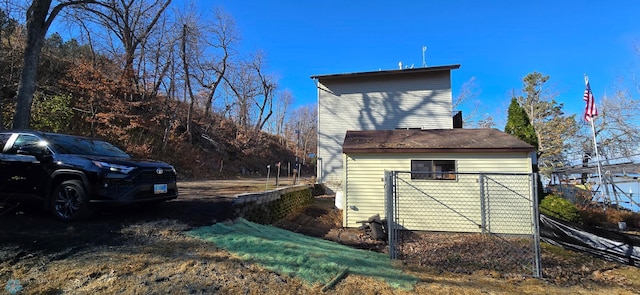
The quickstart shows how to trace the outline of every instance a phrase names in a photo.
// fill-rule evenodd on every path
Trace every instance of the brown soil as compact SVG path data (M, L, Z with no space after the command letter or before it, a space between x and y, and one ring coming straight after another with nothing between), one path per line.
M228 201L234 194L265 189L262 180L235 180L180 183L181 198L149 208L143 207L101 211L89 221L80 223L63 223L55 220L35 206L23 204L0 215L0 294L5 294L5 285L10 280L18 280L22 289L19 294L282 294L322 294L321 286L307 286L298 279L279 275L236 257L210 243L188 237L183 233L189 229L232 217ZM424 266L406 261L402 267L421 279L412 292L394 290L385 283L365 277L350 274L326 293L333 294L509 294L513 293L584 294L634 294L640 292L640 273L636 268L605 262L545 245L543 249L544 279L506 277L492 271L476 271L470 274L455 273L433 265ZM333 198L322 196L307 208L274 225L293 231L338 242L355 247L377 251L386 251L384 243L370 238L358 229L341 229L341 212L333 207ZM415 242L414 248L422 242Z
M342 228L342 211L335 208L333 196L320 196L316 198L315 202L303 210L275 223L274 225L284 229L310 236L317 237L333 241L356 248L381 252L385 252L386 244L384 241L376 240L362 230L354 228Z

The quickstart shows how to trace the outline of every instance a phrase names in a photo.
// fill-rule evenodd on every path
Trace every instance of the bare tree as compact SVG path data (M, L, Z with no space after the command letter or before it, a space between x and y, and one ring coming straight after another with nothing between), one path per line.
M145 88L141 95L147 95L152 98L157 96L161 85L165 80L170 68L175 61L174 59L176 47L180 38L175 26L172 26L168 18L164 16L159 19L157 33L149 36L149 40L145 42L144 51L140 54L139 65L141 73L141 83Z
M220 9L215 10L213 19L202 17L196 7L190 4L185 10L179 12L176 23L179 25L179 29L175 30L179 45L177 49L179 53L184 95L184 100L189 106L186 119L187 133L191 134L194 114L198 110L197 105L201 100L205 106L205 117L209 117L212 113L212 107L216 92L225 79L224 78L230 66L231 59L234 54L234 44L239 40L233 19ZM164 34L156 43L171 43L171 34ZM239 105L230 102L229 107ZM237 87L239 93L241 87Z
M177 116L177 89L176 82L178 79L178 66L179 64L177 55L173 49L173 47L170 47L167 63L167 73L168 79L167 83L158 83L164 87L165 98L164 103L164 130L162 144L162 152L166 151L167 146L172 128Z
M141 49L156 25L162 15L171 2L171 0L103 0L95 3L99 5L83 5L77 8L90 13L97 18L87 18L91 21L94 21L102 27L106 29L118 39L123 47L124 51L123 77L128 84L133 85L137 85L139 77L134 68L137 52Z
M452 109L457 109L462 105L468 102L472 99L478 96L480 92L476 84L476 80L475 76L463 83L461 87L460 92L453 100L452 105Z
M187 39L189 38L188 25L184 23L181 39L181 58L184 72L186 92L189 98L189 107L187 117L187 129L186 131L189 136L190 140L192 140L192 122L195 100L195 96L190 81L190 59L187 53Z
M147 43L154 46L147 46L147 54L143 55L141 59L145 59L143 70L142 80L145 82L142 84L150 87L143 93L149 93L150 97L154 97L163 96L162 115L160 122L164 129L161 150L165 152L174 123L177 119L178 102L180 100L177 94L180 88L182 56L180 48L183 32L182 28L179 23L170 25L166 17L161 17L159 24L159 34L152 34L153 41Z
M303 159L303 164L305 164L308 153L316 150L317 142L317 106L315 105L301 107L295 110L288 123L288 129L292 131L288 133L294 137L290 139L295 143L294 147L295 149L296 157Z
M254 57L251 67L255 73L259 82L260 92L261 96L255 96L254 101L257 108L257 118L255 126L256 131L262 130L265 124L273 114L273 101L276 90L278 86L272 77L265 73L265 67L266 67L264 55L262 52L258 52Z
M486 113L482 115L482 116L478 121L476 127L479 128L494 128L495 126L495 124L493 116L487 113Z
M69 10L68 13L64 14L64 17L69 24L76 26L80 26L83 32L81 35L80 40L83 40L83 38L87 38L84 40L90 49L92 62L94 63L94 66L97 66L96 61L97 63L96 56L97 56L92 35L92 33L87 26L87 22L83 21L85 15L77 13L80 10Z
M484 106L481 101L475 99L480 95L481 91L477 86L475 77L471 77L470 79L462 84L459 94L453 99L452 108L454 111L463 106L469 106L469 111L470 112L463 114L464 120L464 126L470 126L478 128L491 128L495 126L493 115L486 112L483 112Z
M234 115L236 122L245 129L249 128L251 124L251 109L254 98L260 94L260 88L261 86L253 70L252 64L246 62L242 62L231 68L229 74L223 77L225 79L227 87L232 93L235 99L233 102L227 102L227 106L236 110Z
M231 59L234 53L234 48L235 44L239 39L234 20L222 10L218 8L215 12L213 24L203 26L205 29L202 40L205 46L215 49L220 52L208 58L206 54L201 55L198 68L194 69L200 73L194 76L202 87L208 90L205 108L205 113L207 116L211 114L212 105L218 88L226 73ZM206 38L211 35L211 38Z
M61 1L51 9L52 0L33 0L26 11L26 21L27 35L26 46L24 52L23 67L18 88L16 109L13 122L13 128L28 128L31 114L31 108L36 86L36 80L40 58L40 53L44 44L44 39L49 28L53 21L63 8L70 6L76 6L82 4L93 3L97 3L96 1L86 0L73 0Z
M599 150L601 150L603 155L609 159L616 158L623 158L630 160L639 154L640 144L640 105L637 100L634 100L630 92L625 89L621 88L617 89L614 96L603 96L599 108L599 114L596 118L596 133L598 140Z
M276 96L275 117L273 121L272 127L270 131L284 139L285 121L286 123L288 110L293 102L293 96L290 91L286 90L281 92Z

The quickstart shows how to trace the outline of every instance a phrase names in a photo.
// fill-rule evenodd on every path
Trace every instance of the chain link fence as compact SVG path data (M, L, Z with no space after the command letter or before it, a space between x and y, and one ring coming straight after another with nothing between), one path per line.
M427 177L419 174L437 174L433 172L418 172L389 171L385 173L385 202L390 258L401 259L409 265L431 266L456 272L497 271L504 274L523 275L541 277L540 254L540 238L538 224L536 174L464 173L447 174L447 178Z

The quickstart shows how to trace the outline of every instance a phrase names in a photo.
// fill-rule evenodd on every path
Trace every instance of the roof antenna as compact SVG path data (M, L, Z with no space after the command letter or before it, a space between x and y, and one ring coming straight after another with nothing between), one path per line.
M427 50L427 46L423 46L422 49L422 65L423 67L427 67L425 56L426 50Z

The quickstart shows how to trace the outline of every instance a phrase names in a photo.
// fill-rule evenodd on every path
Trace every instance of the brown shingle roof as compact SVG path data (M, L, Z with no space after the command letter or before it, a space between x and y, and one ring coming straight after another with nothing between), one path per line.
M533 146L515 137L495 129L484 129L427 129L423 130L415 129L381 130L357 131L347 131L343 146L343 153L407 153L412 152L427 153L450 152L531 152L535 150Z

